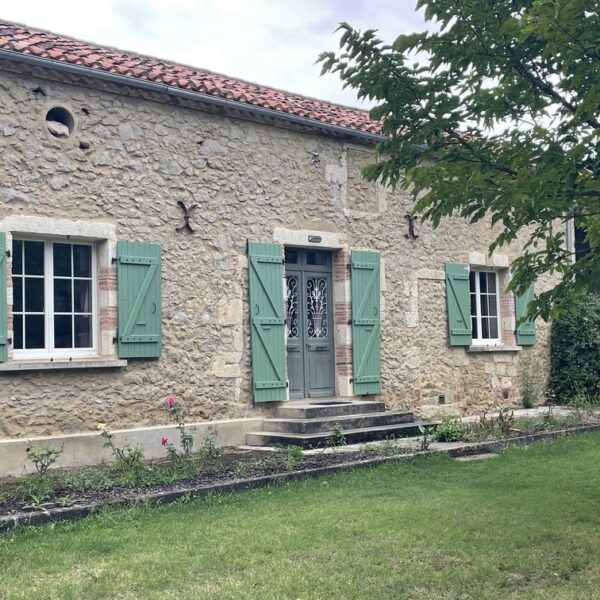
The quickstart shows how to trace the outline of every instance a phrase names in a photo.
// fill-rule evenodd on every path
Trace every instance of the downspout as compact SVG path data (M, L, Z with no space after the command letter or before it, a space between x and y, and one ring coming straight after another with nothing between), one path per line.
M78 76L93 78L110 83L123 85L151 92L198 102L223 108L240 111L259 116L277 119L298 125L306 126L360 139L374 143L382 141L386 136L362 131L331 124L312 119L253 105L204 94L149 81L72 64L50 59L8 50L0 49L0 59L60 71Z

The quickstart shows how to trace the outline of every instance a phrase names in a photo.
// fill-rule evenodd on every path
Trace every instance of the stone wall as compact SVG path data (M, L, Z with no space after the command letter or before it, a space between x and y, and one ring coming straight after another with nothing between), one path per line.
M0 373L3 410L0 414L0 437L68 433L93 429L98 420L119 428L166 423L163 399L173 393L185 400L191 420L235 418L268 414L270 407L253 407L251 397L246 240L273 241L276 228L343 234L346 246L382 252L382 375L383 397L390 406L413 408L426 416L447 412L469 413L502 402L502 387L512 383L511 401L517 401L521 364L535 354L546 365L547 326L538 324L538 345L516 353L471 353L447 346L443 270L445 261L469 261L470 252L485 254L491 235L489 223L470 226L458 219L449 219L437 230L418 224L418 240L408 240L405 215L410 209L409 197L361 180L360 168L373 157L369 148L318 133L292 130L275 123L263 123L137 95L125 89L102 89L92 82L68 83L48 73L17 73L15 67L3 64L0 79L0 221L10 215L33 215L112 224L118 239L159 242L163 253L163 353L159 360L131 360L125 368ZM49 108L59 105L69 109L76 119L74 132L66 139L56 139L47 130L44 118ZM198 205L191 219L196 232L174 232L183 219L177 200ZM515 245L494 260L508 261L519 252ZM339 347L336 362L348 363L349 349ZM338 320L346 319L347 307L338 302ZM111 288L111 272L102 271L102 281ZM108 312L101 318L114 327L114 313Z

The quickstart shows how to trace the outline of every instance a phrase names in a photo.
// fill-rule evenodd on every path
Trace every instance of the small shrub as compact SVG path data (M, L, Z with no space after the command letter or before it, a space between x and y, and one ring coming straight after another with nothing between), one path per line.
M497 420L497 424L501 434L505 437L509 435L515 424L515 420L514 411L508 408L500 408Z
M550 357L551 366L550 385L556 396L556 403L561 404L569 404L583 389L589 398L600 399L600 295L590 294L579 301L577 314L563 313L552 321Z
M379 451L379 446L373 443L367 443L362 447L362 451L368 453L375 453Z
M222 447L219 447L216 443L216 439L217 435L216 432L211 432L205 439L199 451L199 456L201 460L213 460L218 458L222 456L224 451Z
M552 429L558 427L559 421L554 414L554 406L550 405L547 412L542 416L541 423L543 429Z
M274 465L282 467L288 470L292 469L302 462L304 457L302 448L300 446L290 445L278 449L271 454L270 460Z
M472 431L475 436L486 439L494 434L496 427L496 419L492 416L488 417L486 413L480 415L472 427Z
M100 432L100 436L104 439L103 447L110 449L115 459L115 469L127 471L138 471L144 468L144 450L140 447L134 447L127 443L120 447L115 444L113 439L113 435L104 423L100 423L97 428Z
M435 429L435 439L439 442L452 442L459 441L463 438L464 432L464 427L462 423L458 418L444 417L442 421Z
M183 454L187 457L191 457L194 440L193 437L186 428L185 419L185 415L182 404L173 396L169 396L166 402L170 420L178 424L177 425L180 435L180 444Z
M422 451L428 451L429 447L433 440L432 431L433 428L431 427L419 425L419 430L421 434L419 441L419 449Z
M328 448L344 447L347 443L343 428L340 423L335 423L331 429L326 439L325 446Z
M522 406L527 409L533 408L539 404L539 400L542 394L544 387L544 373L538 360L534 358L524 365L521 380L521 398Z
M55 449L48 446L39 446L35 445L26 449L28 460L33 463L37 472L40 476L44 476L48 470L57 460L64 450L64 446L59 449Z

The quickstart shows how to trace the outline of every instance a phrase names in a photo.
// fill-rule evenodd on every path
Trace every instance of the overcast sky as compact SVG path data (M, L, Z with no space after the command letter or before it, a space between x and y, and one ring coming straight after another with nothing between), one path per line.
M333 32L341 20L361 29L376 28L384 40L391 41L399 34L425 29L423 15L414 11L415 0L89 0L12 0L3 3L0 16L5 19L67 35L88 41L167 59L302 94L355 106L360 105L352 90L342 90L340 80L331 75L319 77L320 69L314 62L321 51L337 49L339 36Z

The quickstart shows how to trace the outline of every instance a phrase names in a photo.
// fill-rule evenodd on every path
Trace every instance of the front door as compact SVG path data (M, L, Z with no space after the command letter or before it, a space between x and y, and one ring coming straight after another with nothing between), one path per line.
M332 280L332 262L331 253L327 251L295 248L286 248L285 254L287 326L287 361L290 392L290 399L330 397L335 396L335 370L334 366Z

